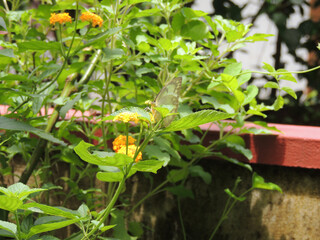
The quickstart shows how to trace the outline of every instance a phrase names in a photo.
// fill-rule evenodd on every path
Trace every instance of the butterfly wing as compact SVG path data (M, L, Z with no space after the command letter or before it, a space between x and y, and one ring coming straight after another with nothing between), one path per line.
M177 77L179 78L175 78L166 84L161 90L156 97L154 103L156 107L166 107L170 109L171 109L170 113L176 113L178 108L179 102L179 98L181 89L182 77ZM176 115L171 115L173 116L168 116L164 118L163 124L165 127L169 125L174 119ZM156 121L158 121L161 119L161 115L159 112L155 111L154 116Z

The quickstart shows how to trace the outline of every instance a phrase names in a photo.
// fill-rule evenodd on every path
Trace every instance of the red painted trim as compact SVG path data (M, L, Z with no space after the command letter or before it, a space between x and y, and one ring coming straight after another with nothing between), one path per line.
M320 169L320 127L302 126L279 124L269 124L269 126L274 126L283 133L276 132L272 135L254 135L248 134L244 135L247 145L252 150L253 158L249 163L254 163L283 166L309 168L315 168ZM209 134L208 135L209 140L216 139L219 132L217 125L205 124L200 126L204 131L211 125ZM90 112L85 112L83 115L80 111L70 110L66 115L65 119L69 119L74 116L81 120L85 116L91 116ZM4 115L8 113L8 106L0 106L0 115ZM249 123L245 125L249 127L257 125L254 125ZM41 111L41 115L45 115L43 108ZM99 131L95 134L102 135ZM51 109L48 114L53 113Z
M292 167L313 168L320 169L320 127L304 126L277 124L269 124L269 126L274 126L283 133L276 132L271 135L255 135L249 134L243 135L246 141L247 147L251 149L253 157L250 163L285 166ZM218 126L212 125L210 129L212 134L219 132ZM205 124L200 127L203 129L207 129L210 124Z

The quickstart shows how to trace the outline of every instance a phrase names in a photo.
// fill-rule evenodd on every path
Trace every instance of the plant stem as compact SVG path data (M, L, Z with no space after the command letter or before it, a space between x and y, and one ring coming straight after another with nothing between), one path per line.
M33 171L37 165L41 156L42 156L43 150L45 149L47 142L47 140L41 139L39 139L38 143L23 173L22 173L21 177L19 181L22 183L26 184L28 181ZM83 86L83 84L87 83L89 80L93 71L94 71L96 64L102 52L103 51L99 49L96 53L96 54L93 58L87 70L79 82L77 90L79 91ZM45 130L47 132L51 132L59 116L59 112L56 108L48 121L48 122L47 126ZM65 86L64 89L61 94L61 97L66 97L70 95L71 93L75 88L72 83L72 81L68 81ZM55 79L57 79L66 63L66 61L64 61L64 63Z
M125 175L119 184L117 189L112 199L105 210L104 211L97 219L100 222L88 233L89 234L85 236L80 240L84 240L86 239L90 240L91 239L90 236L91 236L96 232L106 219L109 215L119 196L124 186L126 178L126 176Z

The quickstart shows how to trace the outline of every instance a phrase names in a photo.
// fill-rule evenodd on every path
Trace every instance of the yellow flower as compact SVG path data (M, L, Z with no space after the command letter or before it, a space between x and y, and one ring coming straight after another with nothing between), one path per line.
M83 23L85 21L91 22L93 27L97 26L98 24L100 28L101 27L103 23L103 19L99 16L95 14L88 11L81 14L80 19Z
M126 136L122 135L119 135L113 142L113 149L116 153L122 146L126 146ZM133 145L135 143L136 139L132 138L134 137L129 136L128 139L128 145Z
M55 25L53 24L58 23L62 24L68 22L70 22L71 24L72 21L70 16L69 13L61 13L55 14L57 13L51 13L50 22L50 24Z
M128 153L127 155L132 158L133 158L136 151L136 148L138 148L134 145L129 145L128 148ZM121 147L117 152L117 153L126 154L126 147L125 145ZM143 153L139 152L137 158L136 156L135 162L137 162L141 160L142 158L142 154Z
M132 121L136 123L140 122L139 121L138 116L141 116L137 113L126 112L122 112L115 116L116 117L112 120L115 121L121 121L126 123L130 121Z

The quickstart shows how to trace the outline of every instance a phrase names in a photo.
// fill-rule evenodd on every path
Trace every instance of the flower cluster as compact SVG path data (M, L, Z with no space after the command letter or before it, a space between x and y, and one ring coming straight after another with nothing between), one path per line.
M113 141L113 150L117 153L126 154L126 152L129 157L133 158L135 154L137 147L134 143L136 140L130 136L128 138L128 152L127 153L126 147L126 136L120 135ZM139 152L135 160L136 163L142 159L142 154L143 153Z
M92 23L92 27L94 27L98 25L100 27L101 27L103 23L103 19L99 16L91 12L88 11L81 14L80 19L82 22L87 21Z
M121 112L123 113L120 113L114 117L113 121L121 121L126 123L130 121L132 121L136 123L140 122L139 121L139 118L137 117L141 116L137 113L125 112Z
M62 24L68 22L70 22L71 24L72 21L70 16L69 13L61 13L55 14L57 13L51 13L50 22L50 24L55 25L53 24L58 23Z
M113 142L113 149L116 153L121 147L126 145L126 139L127 137L122 135L118 136ZM135 141L137 140L130 136L128 136L128 141L128 145L134 145Z

